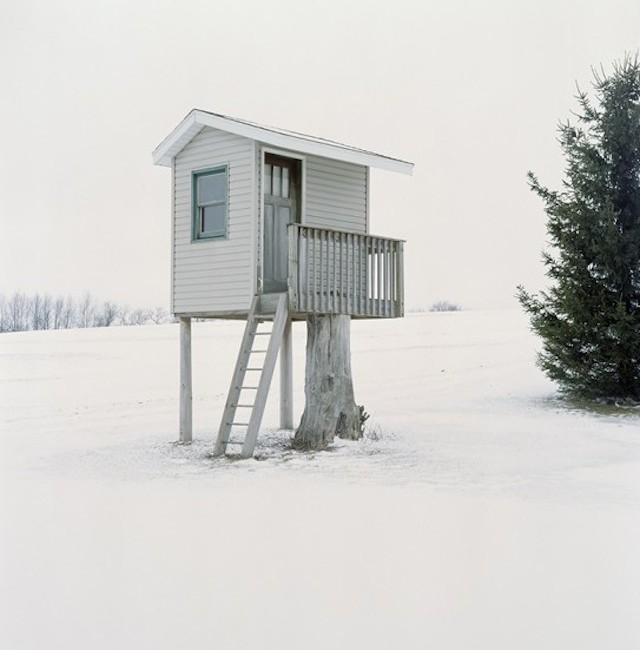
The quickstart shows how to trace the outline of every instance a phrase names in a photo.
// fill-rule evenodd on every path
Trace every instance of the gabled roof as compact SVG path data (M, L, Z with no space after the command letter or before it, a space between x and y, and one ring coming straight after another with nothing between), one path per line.
M412 163L320 138L282 129L265 126L239 119L200 110L194 108L153 152L153 162L158 165L171 166L173 158L206 126L242 136L273 146L297 152L316 155L328 158L411 175L413 170Z

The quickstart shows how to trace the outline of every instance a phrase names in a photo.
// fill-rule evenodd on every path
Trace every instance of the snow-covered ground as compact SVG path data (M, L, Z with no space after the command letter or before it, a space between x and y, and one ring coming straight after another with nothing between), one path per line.
M353 323L352 344L356 396L370 414L370 433L362 442L338 443L328 452L301 455L288 450L289 433L277 431L277 389L272 392L255 460L238 461L209 458L242 330L242 323L194 323L194 445L173 445L177 433L178 331L174 325L0 335L0 649L251 648L621 649L640 648L640 412L629 409L581 410L563 403L534 365L535 342L520 313L415 314L398 321ZM297 418L303 406L304 324L294 327Z

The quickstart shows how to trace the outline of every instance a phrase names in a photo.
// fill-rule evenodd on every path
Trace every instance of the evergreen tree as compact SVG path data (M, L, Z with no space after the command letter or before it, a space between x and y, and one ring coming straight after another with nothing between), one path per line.
M518 298L530 316L533 330L543 339L543 349L539 356L539 365L564 393L595 399L618 399L640 401L640 62L637 55L614 65L612 74L594 73L595 101L590 100L586 93L579 91L575 125L569 122L559 126L559 140L566 162L565 177L561 191L552 191L542 186L534 174L529 173L530 188L542 199L548 219L547 228L552 251L543 253L546 274L552 281L549 289L536 296L519 287Z

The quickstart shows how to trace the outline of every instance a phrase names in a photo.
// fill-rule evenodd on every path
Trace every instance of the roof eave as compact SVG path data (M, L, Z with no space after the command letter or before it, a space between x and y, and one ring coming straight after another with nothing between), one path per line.
M268 145L299 152L410 175L413 173L413 164L405 161L361 150L341 146L336 143L308 139L303 136L286 133L194 109L180 123L158 146L152 154L154 164L171 167L173 159L204 126L219 129L255 140Z

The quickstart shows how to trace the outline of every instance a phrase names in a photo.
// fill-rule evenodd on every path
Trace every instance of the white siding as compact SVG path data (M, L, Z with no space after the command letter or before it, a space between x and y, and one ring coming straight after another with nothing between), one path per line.
M252 140L206 127L175 157L174 172L173 293L173 312L182 314L195 313L210 313L248 310L254 290L255 266L254 256L255 210L255 145ZM192 241L192 172L227 164L229 170L228 225L228 239Z
M366 233L368 229L367 217L368 175L366 167L309 155L306 159L306 184L305 225L351 231L359 233Z

